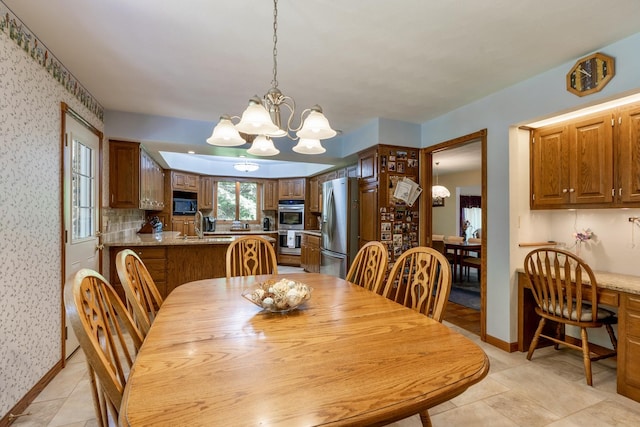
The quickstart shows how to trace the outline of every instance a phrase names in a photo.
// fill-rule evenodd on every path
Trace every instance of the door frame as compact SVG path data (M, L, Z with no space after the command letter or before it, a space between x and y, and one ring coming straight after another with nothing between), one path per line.
M61 343L61 352L62 368L66 363L65 357L66 349L66 333L74 333L71 331L67 332L66 315L64 303L64 290L66 274L66 256L64 212L65 207L64 182L65 176L64 153L66 141L66 115L68 114L75 119L98 137L99 141L99 147L97 163L98 165L98 174L101 178L101 182L98 188L97 200L98 220L96 233L100 241L102 226L102 188L104 183L102 181L103 175L102 171L103 159L103 133L92 125L70 107L65 102L61 102L60 155L60 181L59 185L60 193L60 212L59 223L61 224L60 231L61 275L60 290L61 312L61 331L60 335ZM102 274L103 266L103 254L102 249L99 249L99 273Z
M487 128L482 130L430 146L422 149L420 153L420 171L421 181L428 190L433 184L433 174L432 155L437 152L462 146L475 141L480 141L481 145L481 189L482 229L481 240L482 244L481 261L481 271L480 284L481 288L480 337L482 341L486 341L486 297L487 273L486 269L487 261L487 237L488 233L487 224ZM421 234L421 244L432 247L432 236L432 208L431 198L427 192L420 202L420 211L426 214L420 216L420 229L424 230Z

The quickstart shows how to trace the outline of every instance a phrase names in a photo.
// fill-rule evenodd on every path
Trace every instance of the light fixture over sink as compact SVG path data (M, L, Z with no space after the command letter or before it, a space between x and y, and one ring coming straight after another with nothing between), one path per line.
M229 147L242 145L249 141L250 136L258 135L248 152L253 155L264 156L274 155L279 153L270 138L277 137L287 137L294 140L302 139L292 150L304 154L319 154L326 151L319 140L335 137L337 133L330 125L320 106L316 105L301 112L298 127L292 125L296 111L294 98L285 95L279 90L277 76L277 0L274 0L273 27L273 76L270 90L261 98L255 96L249 100L249 104L242 117L225 115L221 116L219 122L214 128L212 135L205 141L212 145ZM281 107L286 107L289 111L289 115L284 124L281 115ZM256 144L262 144L262 148L270 144L266 149L253 149ZM235 126L231 119L240 119ZM243 138L241 133L247 134L248 138ZM309 140L303 143L303 139Z

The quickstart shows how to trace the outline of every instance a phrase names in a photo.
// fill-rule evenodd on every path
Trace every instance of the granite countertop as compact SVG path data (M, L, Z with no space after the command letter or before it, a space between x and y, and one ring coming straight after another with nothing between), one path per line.
M276 242L275 238L268 236L269 232L244 232L232 235L232 232L220 232L220 236L212 235L206 235L201 239L191 235L187 239L178 232L160 232L162 233L144 234L136 234L124 236L104 241L103 244L108 247L113 246L165 246L169 245L176 246L180 245L229 244L238 238L244 235L260 235L268 241L272 243Z
M640 295L640 276L627 275L623 274L599 271L593 271L599 288L608 289L614 291ZM516 270L521 273L524 273L524 268L521 267ZM589 282L588 277L585 277L585 283Z
M204 236L211 236L222 235L226 236L231 235L259 235L272 234L276 234L279 232L276 230L265 231L261 230L246 230L242 229L240 230L223 230L211 232L204 232Z

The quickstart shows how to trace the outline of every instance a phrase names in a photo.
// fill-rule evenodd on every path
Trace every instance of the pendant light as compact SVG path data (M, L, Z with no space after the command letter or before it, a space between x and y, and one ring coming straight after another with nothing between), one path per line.
M436 167L435 169L436 175L436 185L432 186L432 198L441 198L450 197L450 192L446 187L439 185L438 181L438 177L437 166L439 165L439 161L435 163Z
M249 100L249 104L241 117L224 115L214 129L211 137L207 141L210 145L227 146L242 145L238 139L242 139L241 135L234 134L228 127L234 127L236 131L248 135L258 135L264 137L255 139L252 146L247 152L254 155L271 156L279 153L270 139L266 142L267 138L281 137L285 136L295 141L299 139L316 140L312 143L300 141L293 149L297 152L305 154L318 154L326 151L321 145L319 140L335 137L337 133L330 125L319 104L304 110L300 114L298 127L293 125L293 120L296 113L295 101L292 97L284 95L278 87L277 70L277 46L278 38L277 34L278 0L274 0L273 25L273 76L270 90L261 98L255 96ZM283 121L281 114L281 107L285 107L289 112L288 118ZM237 124L233 125L232 118L240 119ZM255 148L257 143L262 148Z

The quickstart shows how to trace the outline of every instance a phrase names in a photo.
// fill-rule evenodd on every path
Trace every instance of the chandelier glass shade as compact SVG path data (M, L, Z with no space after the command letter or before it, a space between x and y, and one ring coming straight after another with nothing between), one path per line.
M278 0L274 0L273 43L273 76L270 90L261 98L255 96L250 99L247 109L243 112L241 117L233 116L240 121L234 125L230 116L222 116L219 122L215 127L211 137L206 140L210 145L225 146L243 145L247 138L243 138L238 132L251 136L258 136L254 141L251 148L247 152L254 155L263 155L268 156L278 154L279 150L274 147L272 140L267 140L271 147L267 147L266 138L287 137L292 140L305 139L315 140L312 147L308 141L302 144L302 140L294 147L294 151L305 154L318 154L326 151L321 145L319 140L335 137L337 133L330 125L320 106L316 105L309 109L303 110L298 119L299 126L293 124L296 113L296 107L294 99L283 94L278 87L277 72L277 4ZM281 115L282 109L288 110L289 115L284 122ZM231 133L230 126L235 128L236 134ZM244 141L239 143L238 138ZM223 128L224 132L218 129Z
M274 145L271 139L263 135L258 135L254 140L251 147L247 151L248 154L259 156L271 156L279 154L280 152Z
M437 166L439 165L439 161L435 163L436 167L435 169L436 173L436 185L432 186L432 198L441 198L450 197L450 192L445 186L439 185L438 180Z
M244 160L244 162L234 164L234 169L235 169L242 172L253 172L258 170L259 169L259 165L255 163Z
M233 124L230 117L226 115L220 117L220 121L213 131L212 135L206 141L208 144L227 147L234 146L244 145L246 142L241 136L236 128Z
M300 138L296 146L292 148L295 152L303 154L320 154L325 152L326 150L321 144L320 139L314 139Z

